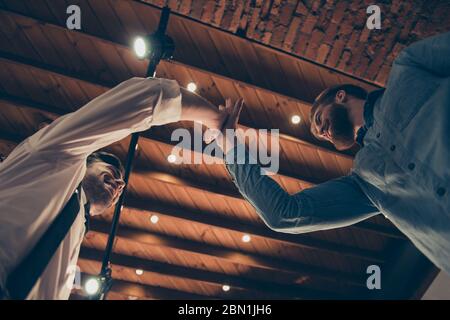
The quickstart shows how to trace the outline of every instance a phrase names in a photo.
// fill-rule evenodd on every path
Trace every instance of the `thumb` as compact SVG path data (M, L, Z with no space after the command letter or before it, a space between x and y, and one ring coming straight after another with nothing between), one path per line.
M234 106L233 115L232 115L234 122L234 126L236 126L239 120L241 112L242 112L244 102L245 101L241 98L237 100Z

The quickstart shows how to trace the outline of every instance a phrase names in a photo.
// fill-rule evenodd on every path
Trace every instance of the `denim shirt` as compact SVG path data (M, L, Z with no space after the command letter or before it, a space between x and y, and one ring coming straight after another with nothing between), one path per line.
M290 195L268 176L260 174L260 165L238 162L227 162L226 166L234 182L244 197L252 204L263 221L273 230L288 233L302 233L348 226L377 214L382 213L400 230L437 266L450 274L450 100L450 33L446 33L420 41L403 50L394 62L385 91L369 94L365 110L365 126L358 133L358 140L363 146L355 157L353 169L349 175L323 183L295 194Z
M385 89L380 89L369 93L366 99L364 106L363 114L364 124L357 132L356 143L363 148L364 144L364 137L368 130L373 124L373 112L375 104L379 98L383 95Z

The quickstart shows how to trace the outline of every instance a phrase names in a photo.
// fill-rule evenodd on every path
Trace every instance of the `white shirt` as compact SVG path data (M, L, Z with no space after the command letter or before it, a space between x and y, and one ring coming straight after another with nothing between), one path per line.
M0 286L4 288L7 276L32 249L70 198L85 175L87 156L97 150L124 138L132 133L146 130L153 126L179 121L181 114L181 96L180 89L176 81L153 78L131 78L93 100L77 111L61 117L48 126L40 130L17 146L0 166ZM73 225L39 280L28 297L30 299L68 299L75 274L76 264L85 229L84 208L81 209ZM86 200L83 193L82 202Z

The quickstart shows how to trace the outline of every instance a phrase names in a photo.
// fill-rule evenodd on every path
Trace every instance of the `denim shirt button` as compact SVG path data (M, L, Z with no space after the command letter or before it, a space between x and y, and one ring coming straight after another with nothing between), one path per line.
M391 151L394 151L396 148L395 144L394 146L393 144L390 148Z
M446 191L446 189L442 187L441 187L437 189L437 192L438 196L442 197L443 196L445 195Z
M413 163L409 163L408 165L408 169L412 171L413 169L414 171L415 165L414 163Z

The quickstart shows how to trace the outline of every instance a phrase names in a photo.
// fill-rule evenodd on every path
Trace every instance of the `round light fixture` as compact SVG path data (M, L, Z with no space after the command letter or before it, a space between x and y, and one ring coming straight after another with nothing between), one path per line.
M195 92L197 90L197 86L194 82L190 82L187 86L187 90L191 92Z
M228 292L230 290L230 286L228 285L224 285L223 284L222 289L224 292Z
M242 236L242 241L247 243L248 242L252 241L251 240L251 239L250 235L246 234Z
M168 162L171 163L175 163L177 161L177 157L173 154L170 154L167 158Z
M85 291L88 295L94 295L98 293L100 289L100 280L97 278L93 277L93 278L88 279L85 283L84 287Z
M140 275L138 276L143 275L144 271L141 269L136 269L135 271L136 275Z
M145 58L148 52L147 43L143 37L138 37L134 39L133 47L134 51L137 57L141 59Z
M291 119L291 122L294 124L299 124L301 121L301 117L298 115L293 115Z
M150 221L154 224L155 224L159 221L159 217L157 215L153 215L150 217Z

